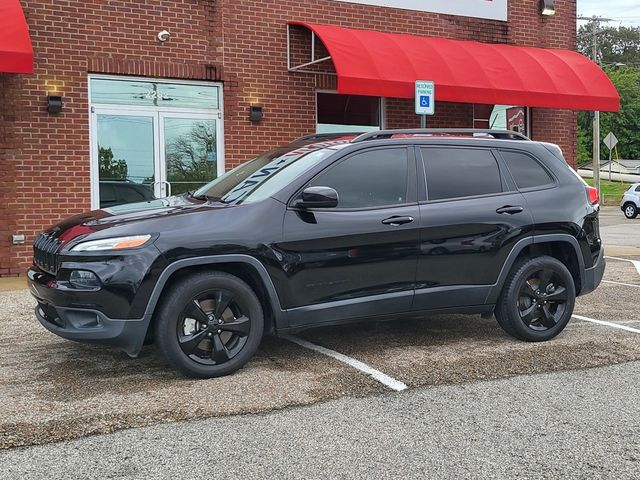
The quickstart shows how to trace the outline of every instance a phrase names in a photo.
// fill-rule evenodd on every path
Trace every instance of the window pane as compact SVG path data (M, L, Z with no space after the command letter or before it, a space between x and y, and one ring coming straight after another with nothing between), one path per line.
M490 150L449 148L422 148L422 155L425 161L428 193L429 200L435 200L497 193L502 191L500 174L497 163Z
M538 162L528 155L522 153L511 151L500 151L516 184L519 189L529 188L539 186L547 185L553 182L550 176Z
M526 107L518 106L495 105L489 119L489 128L515 131L527 135L526 114Z
M91 102L97 104L140 105L163 107L171 107L213 109L219 108L219 87L214 85L201 85L125 80L118 80L91 78Z
M402 204L406 203L408 166L406 149L389 149L373 150L354 155L334 166L314 180L310 185L333 187L338 193L339 202L337 208L361 208Z
M347 132L362 132L380 129L380 97L323 93L317 93L317 133Z

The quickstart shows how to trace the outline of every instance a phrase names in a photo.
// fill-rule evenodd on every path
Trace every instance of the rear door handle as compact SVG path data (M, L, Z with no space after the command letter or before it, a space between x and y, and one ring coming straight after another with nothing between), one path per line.
M497 209L496 212L500 214L509 214L511 215L523 212L524 211L524 207L520 206L514 206L508 205Z
M414 218L410 216L393 216L382 220L382 224L388 225L397 226L413 222Z

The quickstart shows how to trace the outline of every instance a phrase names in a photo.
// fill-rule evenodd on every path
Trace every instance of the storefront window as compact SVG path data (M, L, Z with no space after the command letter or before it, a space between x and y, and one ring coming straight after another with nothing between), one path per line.
M489 119L489 128L515 131L527 135L528 133L528 114L527 107L519 106L495 105Z
M363 132L379 130L382 124L381 113L381 99L377 97L354 95L345 95L317 92L317 133L348 132Z
M95 104L130 105L171 108L219 109L218 93L220 89L216 86L159 82L153 82L134 80L118 80L99 78L91 78L91 102Z
M222 114L220 107L221 85L192 82L154 81L148 79L90 77L91 107L92 203L95 208L105 208L126 203L178 194L201 187L224 172L222 154Z

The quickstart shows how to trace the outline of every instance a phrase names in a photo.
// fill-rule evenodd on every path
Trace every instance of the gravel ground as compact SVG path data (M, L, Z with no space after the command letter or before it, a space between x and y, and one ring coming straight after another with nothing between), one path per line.
M345 396L359 397L386 391L385 387L365 375L329 358L277 338L267 338L255 359L235 375L218 379L194 381L180 378L165 366L153 346L144 348L141 358L134 359L105 347L78 344L61 339L47 332L36 322L32 313L33 302L27 291L0 292L4 308L0 318L0 326L5 334L0 340L0 396L4 401L0 416L0 448L45 443L151 424L234 414L264 412L290 406L305 405ZM534 344L515 341L503 333L492 319L448 315L420 319L312 330L299 334L304 338L354 357L413 387L466 382L481 379L493 379L520 374L564 370L620 363L640 359L640 335L574 320L563 334L551 342ZM639 321L635 288L604 284L595 292L578 300L576 313L598 319L622 321ZM628 262L610 261L605 278L633 280Z
M356 399L350 398L262 415L247 415L153 426L44 446L0 452L0 479L48 478L123 479L228 478L305 478L422 478L581 479L588 478L637 479L640 475L640 385L640 362L581 371L514 377L507 379L454 386L426 387Z

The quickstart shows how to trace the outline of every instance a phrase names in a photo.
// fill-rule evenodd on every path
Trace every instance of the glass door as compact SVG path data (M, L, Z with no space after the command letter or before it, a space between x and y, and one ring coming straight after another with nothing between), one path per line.
M160 112L159 116L160 126L160 153L163 185L169 190L168 195L175 195L198 189L224 172L221 162L220 125L217 115Z
M157 176L158 168L156 139L158 126L156 113L139 111L129 112L118 109L94 108L92 115L93 140L91 145L93 162L93 208L104 208L121 204L147 200L162 195Z

